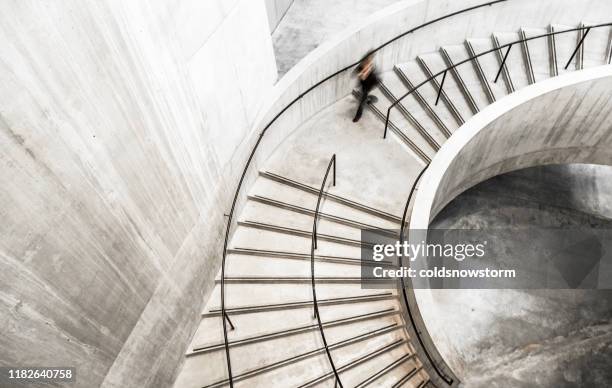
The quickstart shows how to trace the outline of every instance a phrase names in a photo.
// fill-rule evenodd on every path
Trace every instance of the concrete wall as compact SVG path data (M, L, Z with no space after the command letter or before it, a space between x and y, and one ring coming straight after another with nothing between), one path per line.
M2 1L0 15L0 227L0 365L76 366L78 387L170 386L219 264L224 217L238 173L245 157L244 140L261 106L261 96L271 89L276 73L264 1L241 0L189 1L31 1Z
M274 31L288 10L291 6L294 0L265 0L270 32L274 32Z
M453 350L455 371L460 374L466 387L527 387L536 385L540 387L603 387L612 385L612 377L609 366L612 360L612 290L573 289L567 290L529 289L456 289L437 292L435 303L446 332L445 347ZM602 202L612 203L609 188L612 175L612 166L572 164L538 166L497 176L475 186L459 195L440 212L430 225L430 229L495 229L532 230L536 228L559 228L589 230L612 228L612 219L602 218L598 211ZM521 256L531 259L530 268L534 273L538 271L541 263L534 253L534 247L544 256L557 252L564 242L553 239L517 238L495 239L495 251L507 254L493 254L504 261ZM586 259L578 255L574 260Z

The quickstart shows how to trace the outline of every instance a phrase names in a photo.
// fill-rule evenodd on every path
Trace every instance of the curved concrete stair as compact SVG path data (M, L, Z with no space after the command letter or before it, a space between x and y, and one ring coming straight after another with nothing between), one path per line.
M325 143L325 152L317 148L322 141L317 131L309 127L307 148L296 148L301 161L318 160L312 166L301 162L299 171L284 168L282 160L271 158L270 169L260 172L239 215L226 260L225 294L226 310L231 321L227 335L232 363L234 387L335 387L335 380L314 313L310 258L312 224L319 188L314 182L320 182L322 157L333 147ZM435 386L423 363L423 355L417 354L405 325L397 289L362 289L360 279L360 262L362 229L398 231L401 220L397 214L367 205L369 201L397 212L398 207L376 199L390 187L378 187L365 195L357 188L344 185L340 190L327 185L318 220L318 244L315 254L315 280L320 316L332 359L345 387L416 387ZM396 158L409 154L403 164L410 164L411 178L402 183L402 196L406 195L419 171L430 161L449 136L471 117L511 92L565 72L564 67L583 35L577 31L550 38L541 38L513 46L497 83L493 82L505 54L503 48L463 64L447 73L439 103L435 104L442 77L428 82L391 111L390 136L401 143L393 145ZM371 158L384 159L380 139L370 141L364 134L382 134L386 111L398 98L431 75L480 53L519 39L537 36L547 32L576 28L552 23L543 27L526 26L517 31L492 31L490 36L469 38L461 45L447 45L434 52L420 54L412 62L397 64L394 70L381 74L382 84L372 92L379 100L368 105L367 125L381 124L366 133L362 122L354 125L361 130L359 141L351 144L364 148L346 154L353 156L371 147L379 152ZM203 312L200 324L186 353L185 363L175 387L228 387L221 312L219 274L216 279L217 284ZM610 63L612 56L612 28L591 29L567 71ZM407 168L393 165L387 160L375 166L385 168L405 180L405 176L391 170ZM377 183L376 167L363 172L374 187ZM352 140L353 133L340 133L336 131L327 135ZM337 118L338 111L330 109L320 114L330 116L325 123ZM346 112L347 99L338 102ZM340 151L343 144L329 142ZM279 154L291 159L291 153Z

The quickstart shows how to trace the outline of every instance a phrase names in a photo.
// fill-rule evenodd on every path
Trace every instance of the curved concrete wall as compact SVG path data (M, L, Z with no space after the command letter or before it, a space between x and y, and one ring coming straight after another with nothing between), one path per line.
M612 165L612 96L609 91L612 87L612 66L608 65L583 71L571 73L530 86L491 105L475 116L445 143L424 175L415 199L410 226L411 230L427 229L430 222L441 209L461 192L491 177L511 171L533 166L551 164L580 163ZM435 345L442 357L460 378L464 367L460 351L453 347L452 335L461 335L454 320L438 307L449 303L456 293L448 290L415 289L413 302L418 305L422 327L426 328L429 335L428 344ZM410 238L413 243L423 240L426 236L413 234ZM412 263L416 268L420 265L418 260Z

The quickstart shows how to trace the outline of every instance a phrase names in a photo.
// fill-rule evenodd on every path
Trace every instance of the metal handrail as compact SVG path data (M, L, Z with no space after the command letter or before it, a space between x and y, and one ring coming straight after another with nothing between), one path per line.
M230 320L225 307L225 265L232 222L238 199L245 177L263 137L274 122L292 106L304 96L314 89L330 79L358 65L361 59L337 71L311 86L295 98L286 106L272 118L272 120L264 127L259 135L257 140L251 151L243 169L242 173L235 191L226 226L221 264L221 293L220 291L222 324L229 386L233 388L233 382L227 325L229 323L233 331L234 327ZM375 52L380 50L395 41L408 34L445 19L480 8L493 5L499 3L505 2L508 0L495 0L450 13L427 22L413 28L395 37L371 51Z
M587 34L590 29L603 27L612 26L612 23L604 23L594 25L586 26L560 31L555 31L526 38L517 40L483 52L456 63L442 70L423 81L395 100L387 110L383 138L386 138L388 128L390 119L390 112L395 107L405 98L424 85L430 82L442 74L444 80L447 72L454 69L463 64L470 62L479 57L495 52L501 52L502 49L507 48L499 69L496 75L494 83L496 83L502 70L505 66L506 60L512 46L516 44L523 43L528 41L547 37L565 33L578 31L587 30L578 43L565 67L566 70L569 65L582 45ZM438 96L435 105L437 105L443 86L443 81L438 88Z
M408 301L404 277L400 277L402 293L406 308L411 324L414 329L421 348L432 366L440 378L441 378L449 385L453 385L454 379L446 375L437 364L427 349L423 340L419 329L418 329ZM421 171L416 178L411 188L403 213L399 235L399 244L402 245L404 241L404 234L409 205L416 189L417 184L429 166L428 163ZM402 269L403 261L403 255L398 255L398 267Z
M316 317L319 329L326 353L336 379L336 385L343 388L339 375L334 363L328 346L319 312L316 293L315 270L315 251L317 248L317 220L318 218L320 205L329 173L333 166L333 174L332 185L335 186L336 182L336 156L334 153L328 165L319 191L318 198L313 219L313 223L311 243L311 281L313 301L313 309L314 317Z

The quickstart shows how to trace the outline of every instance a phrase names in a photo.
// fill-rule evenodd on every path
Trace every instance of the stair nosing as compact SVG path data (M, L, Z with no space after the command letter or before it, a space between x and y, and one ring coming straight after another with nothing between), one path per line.
M308 352L275 362L271 364L256 368L233 376L233 380L234 382L248 379L256 376L294 363L311 357L321 353L325 352L325 347L319 347ZM329 351L337 349L356 343L403 328L405 325L396 324L392 325L388 325L338 342L328 346ZM203 388L214 388L223 386L228 384L229 380L227 378L202 387ZM406 339L401 339L396 341L402 341L406 342Z
M392 104L397 102L396 107L402 114L406 119L425 140L436 152L440 149L440 145L429 133L426 129L408 110L402 102L398 102L397 101L397 97L385 86L383 82L379 82L379 87L390 101Z
M402 218L382 210L374 208L370 206L362 204L354 200L350 199L334 194L326 192L322 195L342 204L367 213L389 220L393 221L399 224ZM301 190L313 194L318 195L319 189L273 172L267 171L260 171L259 175L267 179L269 179L281 184Z
M389 119L388 126L417 156L423 162L427 164L431 161L428 155L407 136L393 121ZM368 102L367 106L382 122L386 122L386 115L381 112L375 104L369 103ZM356 98L360 98L361 92L353 90L352 94Z
M417 62L424 72L427 77L430 78L430 82L434 88L440 92L440 96L443 102L459 126L463 125L465 122L465 120L461 114L444 89L440 90L440 84L430 68L425 61L421 56L417 56Z
M317 330L319 327L317 323L304 325L287 329L280 331L265 333L243 338L231 340L227 343L231 347L237 347L269 340L281 338L313 330ZM372 319L400 314L400 311L394 307L389 307L384 309L368 313L345 317L327 321L322 323L323 327L334 327L352 323L360 322ZM224 341L209 345L198 345L194 346L191 352L187 353L188 357L199 355L225 348Z
M472 44L469 40L465 40L464 43L468 52L469 56L473 58L471 61L474 68L489 102L491 104L495 102L496 98L483 69L478 57Z
M412 94L419 104L427 114L434 122L438 128L447 139L453 134L444 122L432 108L419 91L419 90L414 88L414 86L408 77L402 69L395 64L394 70L402 82L408 89L414 91L410 94Z
M452 75L459 87L464 97L469 105L472 112L474 114L478 113L480 110L473 96L469 90L458 69L455 65L450 55L445 47L441 47L440 50L442 57L446 64L450 69Z
M277 310L300 308L308 307L313 304L312 300L288 302L260 305L242 306L226 307L226 314L244 314ZM392 291L380 293L345 297L318 299L318 305L331 305L366 301L388 299L397 299L398 295L393 293ZM221 310L220 306L215 306L207 312L202 312L201 317L209 317L218 316L221 314Z

